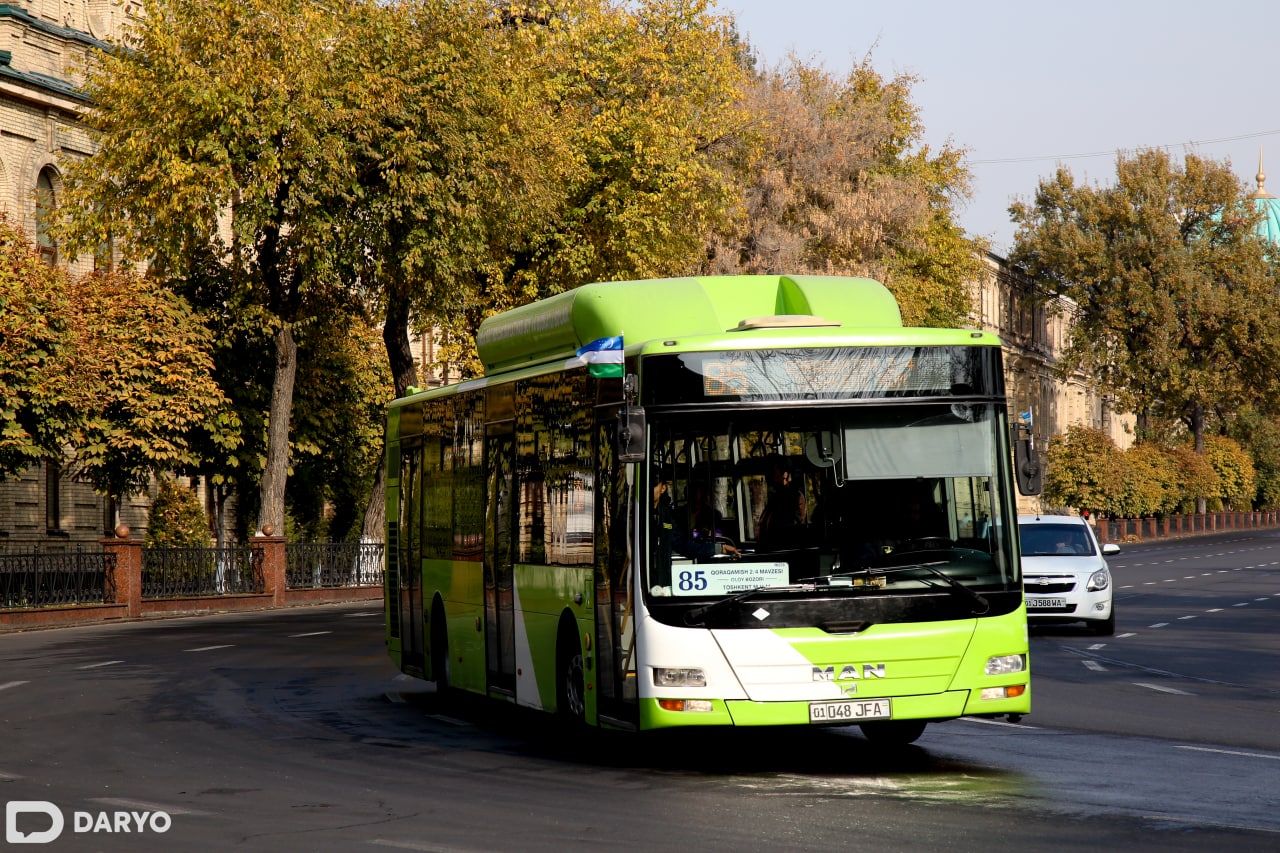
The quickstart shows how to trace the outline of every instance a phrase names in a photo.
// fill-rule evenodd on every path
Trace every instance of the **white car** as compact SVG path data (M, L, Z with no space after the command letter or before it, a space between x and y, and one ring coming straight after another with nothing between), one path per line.
M1083 518L1061 515L1025 515L1018 518L1021 547L1024 590L1028 620L1034 623L1062 623L1083 621L1095 634L1110 636L1115 632L1115 615L1111 574L1105 557L1119 552L1119 546L1111 543L1100 546L1090 525Z

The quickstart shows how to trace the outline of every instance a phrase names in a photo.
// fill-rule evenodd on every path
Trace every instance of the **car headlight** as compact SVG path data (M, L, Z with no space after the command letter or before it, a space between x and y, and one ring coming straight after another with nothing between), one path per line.
M704 671L700 668L675 668L653 667L653 684L658 687L702 687L707 686Z
M985 668L985 675L1003 675L1021 672L1027 670L1026 656L1021 654L994 656L988 659Z
M1109 585L1110 581L1109 572L1107 568L1102 568L1092 574L1090 577L1086 587L1088 591L1098 591L1106 589Z

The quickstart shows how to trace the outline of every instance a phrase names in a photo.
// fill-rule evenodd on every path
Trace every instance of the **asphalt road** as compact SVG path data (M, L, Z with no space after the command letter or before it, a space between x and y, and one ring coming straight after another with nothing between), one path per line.
M1032 630L1034 711L1019 724L965 719L931 726L917 745L900 751L877 752L852 729L668 733L655 737L598 733L568 741L543 717L487 702L438 703L430 685L398 676L383 653L381 613L365 604L0 635L0 800L52 804L64 818L63 832L47 846L0 844L0 849L97 850L724 850L1196 850L1280 849L1280 708L1277 704L1280 601L1280 535L1266 533L1128 548L1111 560L1117 583L1118 629L1115 638L1096 638L1070 626ZM51 816L24 812L13 816L17 832L50 831Z

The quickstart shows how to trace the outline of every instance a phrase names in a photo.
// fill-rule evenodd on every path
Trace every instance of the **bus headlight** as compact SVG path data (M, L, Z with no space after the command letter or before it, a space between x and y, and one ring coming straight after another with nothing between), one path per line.
M653 667L653 684L658 687L702 687L707 686L704 671L700 668L675 668Z
M1009 655L994 656L988 659L985 668L985 675L1007 675L1027 671L1026 656L1021 654Z

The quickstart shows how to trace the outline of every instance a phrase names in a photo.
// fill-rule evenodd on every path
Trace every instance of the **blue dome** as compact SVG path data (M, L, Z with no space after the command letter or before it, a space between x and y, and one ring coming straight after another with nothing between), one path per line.
M1260 156L1259 170L1256 177L1258 187L1253 196L1255 206L1263 215L1255 230L1258 235L1273 244L1280 245L1280 200L1270 194L1264 189L1265 175L1262 168L1261 153Z

